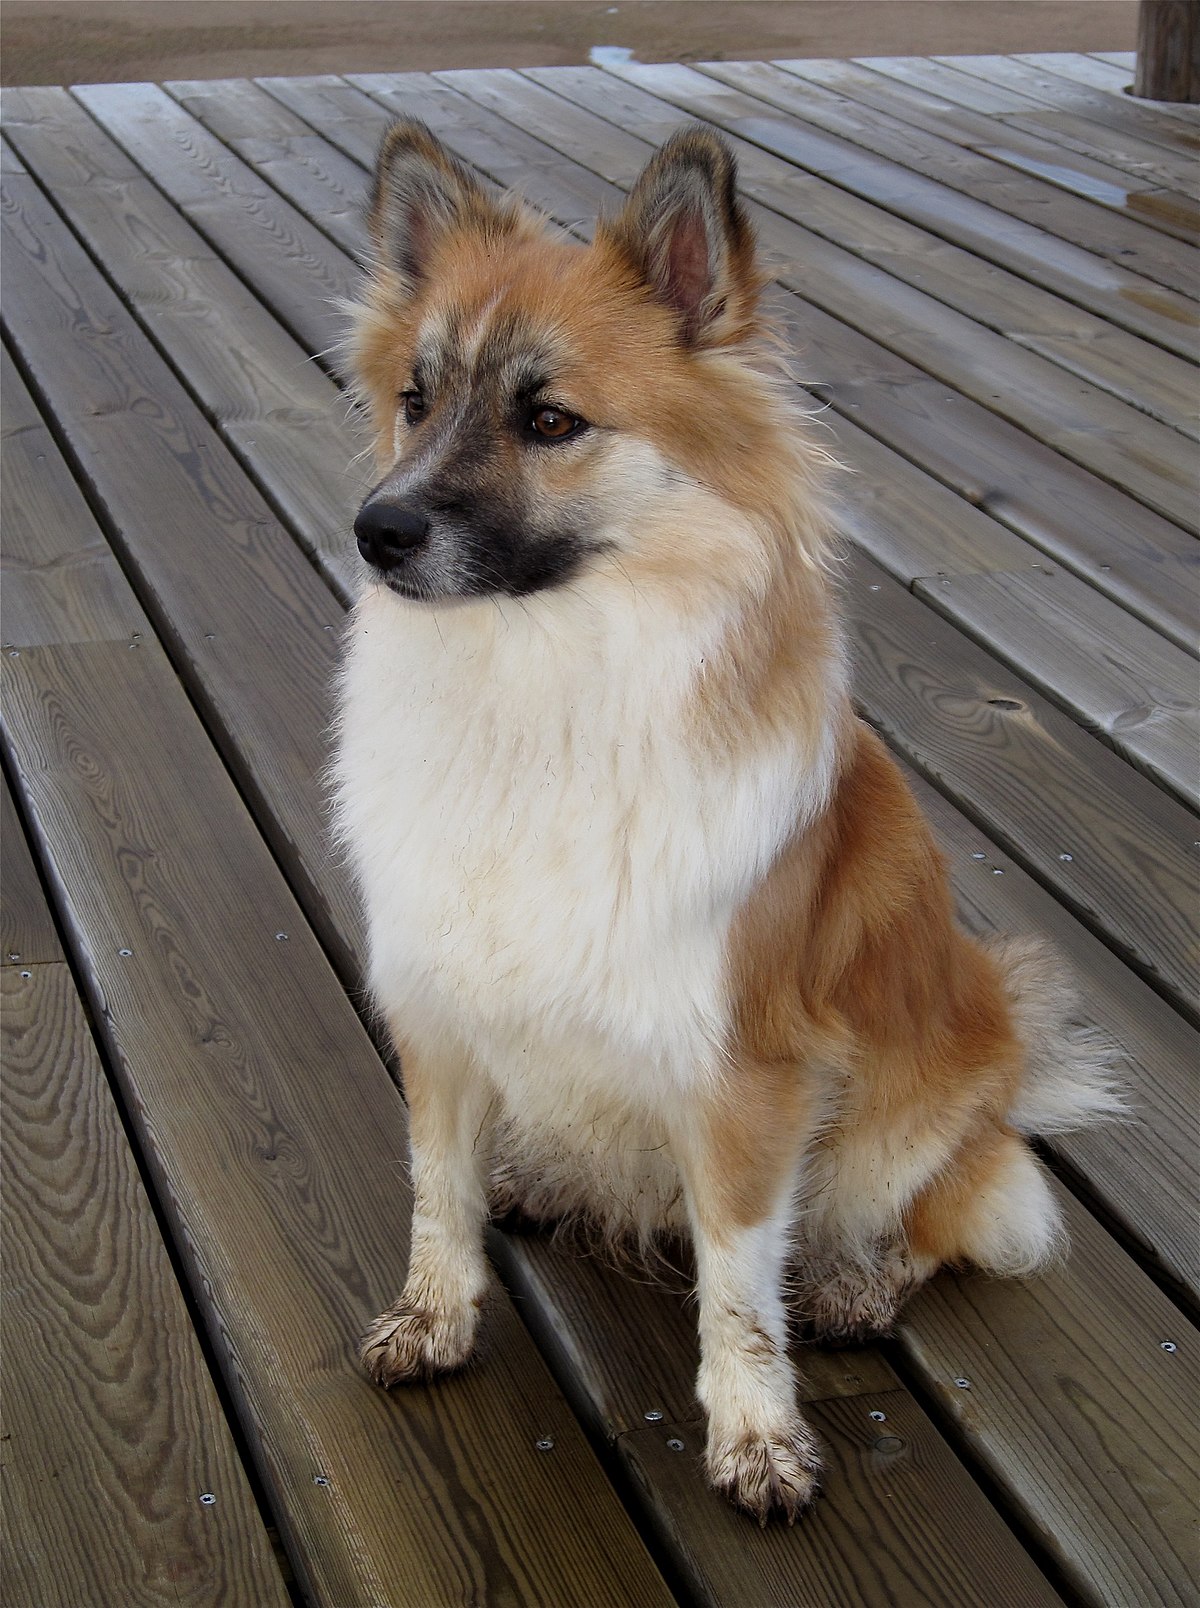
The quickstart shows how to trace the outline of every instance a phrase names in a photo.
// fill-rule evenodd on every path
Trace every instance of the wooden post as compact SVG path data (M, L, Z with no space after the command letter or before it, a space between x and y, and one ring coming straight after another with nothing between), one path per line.
M1153 100L1200 103L1200 0L1140 0L1139 10L1136 70L1132 92L1136 96Z

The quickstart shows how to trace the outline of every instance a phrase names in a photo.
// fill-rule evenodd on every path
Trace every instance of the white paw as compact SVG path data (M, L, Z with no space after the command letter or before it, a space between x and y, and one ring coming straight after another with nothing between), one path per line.
M816 1440L801 1419L781 1432L760 1436L748 1434L735 1438L709 1434L705 1462L711 1485L764 1526L771 1515L782 1514L791 1525L802 1510L811 1503L817 1492L821 1461Z
M473 1350L481 1300L447 1311L411 1305L403 1298L372 1322L360 1344L360 1359L370 1378L385 1388L404 1382L425 1380L465 1365Z

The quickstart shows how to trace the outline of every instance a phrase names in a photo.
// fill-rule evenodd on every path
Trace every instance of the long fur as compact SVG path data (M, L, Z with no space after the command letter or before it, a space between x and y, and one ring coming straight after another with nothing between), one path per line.
M893 762L850 709L845 644L829 572L836 552L824 506L825 458L778 376L756 307L761 280L727 148L699 130L670 141L591 249L558 240L527 210L492 203L419 126L399 124L385 143L372 209L379 257L354 323L353 367L374 424L381 481L372 507L420 511L430 531L421 546L379 559L348 626L336 774L336 817L369 917L371 986L398 1039L412 1114L416 1201L409 1285L364 1342L367 1367L386 1385L458 1364L469 1354L486 1275L479 1241L487 1208L593 1221L609 1238L690 1234L696 1259L710 1478L751 1513L795 1515L816 1489L817 1451L796 1407L784 1292L822 1336L852 1340L888 1329L901 1299L947 1260L1024 1274L1057 1252L1062 1233L1051 1189L1022 1135L1058 1130L1118 1109L1109 1068L1071 1021L1069 991L1038 949L977 945L955 926L942 859ZM569 442L548 447L513 422L517 384L541 385L553 407L585 422Z

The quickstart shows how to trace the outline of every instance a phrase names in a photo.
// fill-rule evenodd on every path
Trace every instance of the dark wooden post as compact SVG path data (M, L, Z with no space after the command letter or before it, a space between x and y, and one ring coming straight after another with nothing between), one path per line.
M1133 92L1135 96L1154 100L1184 102L1200 102L1200 0L1139 0L1137 55Z

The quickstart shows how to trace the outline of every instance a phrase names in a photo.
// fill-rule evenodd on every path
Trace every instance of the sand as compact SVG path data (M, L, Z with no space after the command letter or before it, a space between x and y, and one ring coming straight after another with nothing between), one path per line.
M1135 44L1136 0L617 0L235 0L5 0L0 17L0 82L16 85L463 67L553 65L585 62L593 45L623 45L643 61L1053 50L1129 50Z

